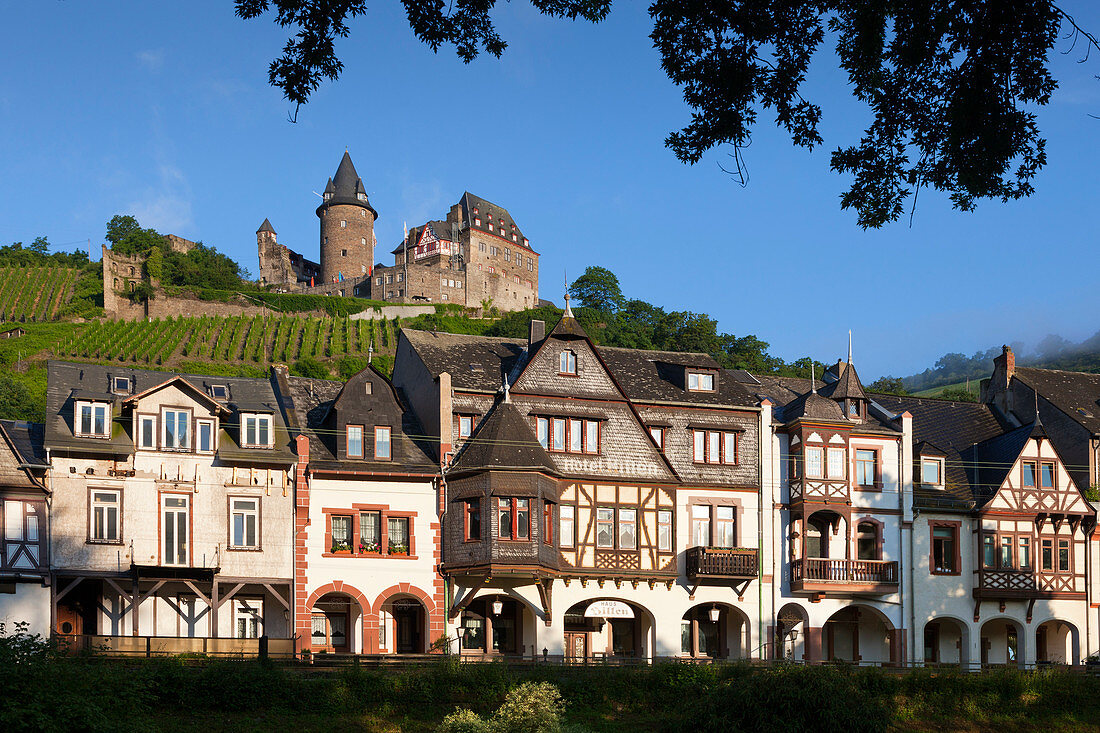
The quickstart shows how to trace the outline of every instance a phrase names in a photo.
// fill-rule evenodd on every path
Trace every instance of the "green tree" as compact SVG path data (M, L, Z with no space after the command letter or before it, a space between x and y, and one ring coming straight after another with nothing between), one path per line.
M977 394L962 387L950 387L943 390L936 396L941 399L965 402L977 402Z
M325 364L311 357L305 357L293 363L289 369L289 373L296 376L320 379L327 379L331 376L329 370Z
M901 378L889 376L884 376L867 385L867 391L874 393L898 395L902 396L910 394L905 388Z
M807 98L804 83L827 37L835 43L836 57L856 100L867 107L869 122L856 144L843 144L832 151L831 168L853 178L841 200L841 207L855 209L860 227L877 227L898 219L920 188L929 187L949 195L956 208L970 211L980 199L1011 200L1032 194L1032 180L1046 162L1046 146L1033 109L1047 104L1056 85L1047 62L1063 26L1089 50L1098 47L1095 37L1081 30L1067 13L1049 0L867 0L858 3L841 0L736 0L653 0L649 10L654 23L651 38L669 78L683 89L684 101L693 109L691 122L664 141L680 160L693 165L714 147L729 147L734 177L746 183L742 156L762 111L768 111L796 146L812 149L823 144L821 107ZM237 14L244 19L258 18L274 6L278 25L297 29L269 70L269 79L298 109L325 79L336 80L343 67L335 52L335 40L349 34L347 20L366 13L367 0L339 0L320 4L306 0L235 0ZM467 63L483 51L499 57L508 45L497 33L491 16L496 0L463 0L453 3L402 0L413 32L434 51L449 43ZM535 9L550 16L599 22L610 12L611 0L530 0Z
M607 313L613 313L620 309L625 301L617 276L608 269L597 266L588 266L583 274L573 282L569 288L570 295L578 300L580 306Z
M40 236L33 241L29 248L30 251L36 254L44 257L49 254L49 244L46 237Z

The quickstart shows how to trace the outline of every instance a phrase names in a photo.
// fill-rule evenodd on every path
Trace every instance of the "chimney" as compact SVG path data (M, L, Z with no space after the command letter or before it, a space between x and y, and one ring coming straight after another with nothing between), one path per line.
M544 339L545 335L545 321L534 319L530 321L529 328L528 350L532 349L534 345Z
M1002 386L1007 387L1011 381L1015 371L1015 356L1010 346L1002 345L1002 354L994 359L994 371L1003 373L1004 377Z
M462 208L459 204L455 204L450 209L448 216L448 221L458 223L461 227L463 220Z

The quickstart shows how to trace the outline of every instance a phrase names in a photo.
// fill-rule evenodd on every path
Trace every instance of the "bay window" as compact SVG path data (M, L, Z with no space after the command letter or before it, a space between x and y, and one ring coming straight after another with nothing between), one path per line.
M464 502L465 530L464 537L466 541L481 541L481 503L480 499L469 499Z
M497 498L498 510L498 538L508 540L527 540L530 536L530 500L526 498Z
M806 476L810 478L823 478L823 449L819 447L809 447L805 449Z
M637 543L637 536L636 532L637 526L635 509L620 508L618 511L618 549L636 549Z
M846 450L842 448L829 448L827 451L827 477L830 479L843 479L846 475Z

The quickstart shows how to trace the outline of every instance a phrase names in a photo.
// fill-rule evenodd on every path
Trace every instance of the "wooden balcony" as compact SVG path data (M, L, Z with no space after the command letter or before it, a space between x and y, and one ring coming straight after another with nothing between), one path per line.
M1050 598L1085 598L1085 592L1075 585L1075 576L1071 574L1058 574L1048 573L1038 578L1032 569L993 570L979 569L973 593L975 599L1009 600L1014 599L1026 600Z
M791 591L797 593L859 593L884 594L896 592L899 584L899 571L897 561L815 558L805 558L791 561Z
M688 549L686 555L686 574L689 579L696 580L712 579L717 580L744 580L756 578L758 574L758 550L754 548L726 548L697 546Z
M145 657L190 654L224 657L255 657L260 655L261 641L256 638L243 639L220 637L174 637L111 635L69 635L55 634L54 638L62 650L71 652L88 651L114 656L140 656ZM291 658L295 656L294 639L284 638L268 638L267 643L267 655L274 658Z

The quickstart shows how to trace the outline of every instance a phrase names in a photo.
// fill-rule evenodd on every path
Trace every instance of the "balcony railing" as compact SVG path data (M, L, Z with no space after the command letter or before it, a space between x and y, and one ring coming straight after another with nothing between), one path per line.
M979 575L979 588L984 591L1018 591L1022 592L1037 591L1037 586L1035 576L1031 571L1011 570L984 570Z
M817 586L830 584L871 586L894 585L899 584L898 565L897 561L812 558L794 560L791 565L791 575L792 583L797 589L812 585Z
M758 572L758 550L754 548L732 548L700 547L688 548L686 558L686 573L688 577L702 577L743 579L756 577Z
M55 634L54 638L62 649L71 652L84 650L115 656L163 656L183 654L200 654L213 656L255 657L261 654L261 640L256 638L243 639L220 637L174 637L111 635L67 635ZM271 657L291 657L295 656L294 639L286 638L268 638L266 654Z

